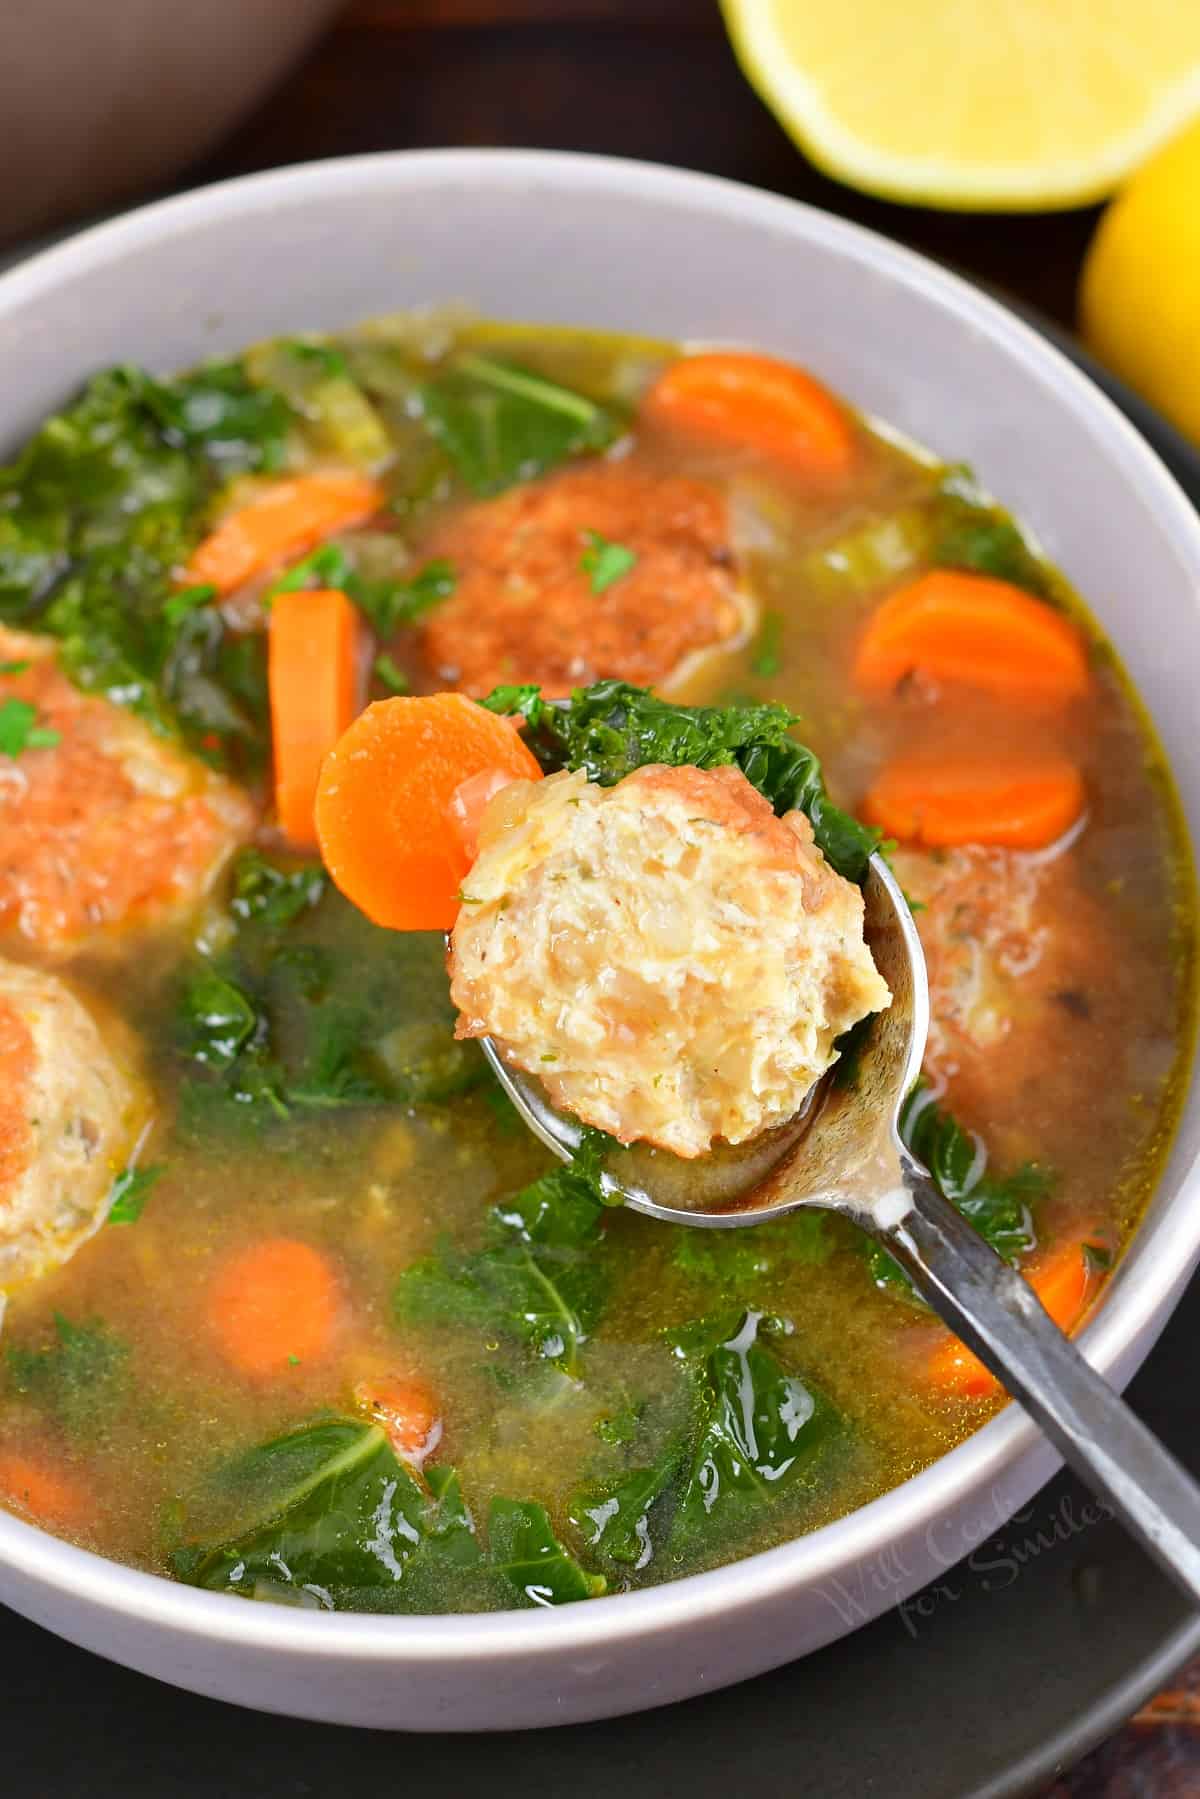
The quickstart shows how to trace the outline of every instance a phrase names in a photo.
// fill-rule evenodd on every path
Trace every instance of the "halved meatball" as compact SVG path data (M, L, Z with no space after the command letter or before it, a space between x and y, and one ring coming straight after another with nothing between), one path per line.
M103 1223L114 1177L124 1167L147 1116L147 1095L128 1061L69 987L54 975L0 959L0 1292L64 1261Z
M717 488L683 477L662 475L627 462L598 461L572 468L465 509L444 523L421 548L422 557L449 559L458 575L454 593L430 618L423 633L424 656L439 680L477 697L504 682L531 681L553 696L599 678L616 677L644 686L667 683L695 653L737 639L747 618L733 578L726 502ZM633 555L624 572L614 573L627 560L585 568L584 558L602 540Z
M1054 1069L1053 1106L1071 1117L1099 1115L1091 1025L1107 1019L1109 1035L1135 1063L1139 1051L1122 1026L1133 1007L1133 992L1145 972L1139 959L1114 939L1111 921L1088 889L1072 856L968 846L933 853L904 849L895 853L896 872L906 891L922 905L915 918L925 951L930 987L931 1025L924 1066L936 1087L948 1089L951 1104L997 1144L1003 1143L1005 1119L1033 1120L1046 1099L1045 1069ZM1119 1093L1123 1085L1113 1070L1112 1083ZM1010 1153L1028 1154L1022 1141ZM1037 1143L1040 1131L1031 1127L1027 1134ZM1131 1071L1130 1083L1145 1076Z
M15 665L16 672L0 675L0 701L12 696L36 706L39 725L60 734L54 747L24 749L16 759L0 759L0 932L15 931L38 952L58 956L85 946L99 934L122 924L149 921L195 904L208 890L233 850L251 834L256 818L249 797L193 757L166 744L130 713L106 700L81 693L59 670L53 640L0 628L0 664Z
M889 1004L890 996L863 940L863 895L825 863L806 817L794 811L781 819L738 770L655 767L639 769L608 790L568 772L507 788L489 806L452 941L451 975L460 1036L492 1034L513 1064L542 1079L556 1104L624 1141L644 1140L688 1158L704 1154L718 1138L737 1144L792 1116L811 1086L836 1058L834 1040L860 1018Z

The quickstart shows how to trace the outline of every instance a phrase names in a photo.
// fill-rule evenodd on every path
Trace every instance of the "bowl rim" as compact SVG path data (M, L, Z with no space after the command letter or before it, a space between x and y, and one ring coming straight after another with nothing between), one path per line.
M696 1625L702 1617L738 1613L788 1589L830 1580L985 1488L1038 1442L1041 1433L1020 1408L1012 1404L916 1476L856 1510L804 1536L714 1569L629 1593L608 1595L603 1604L442 1615L331 1613L245 1603L235 1596L201 1591L78 1547L0 1509L0 1567L117 1616L231 1645L276 1651L289 1657L432 1664L601 1649L630 1635ZM9 309L137 251L212 221L259 213L265 202L292 208L376 188L431 187L468 180L518 187L620 191L714 215L733 215L821 250L838 251L897 284L914 288L1032 372L1053 376L1061 405L1104 430L1106 452L1154 503L1160 519L1200 581L1200 519L1159 457L1109 398L1033 327L960 276L871 230L804 203L721 177L638 160L558 151L455 148L389 151L312 161L227 180L136 208L39 251L0 275L0 324ZM1140 1230L1115 1275L1109 1297L1077 1339L1096 1368L1107 1374L1136 1339L1164 1322L1200 1249L1200 1155L1180 1172L1177 1192L1150 1232Z

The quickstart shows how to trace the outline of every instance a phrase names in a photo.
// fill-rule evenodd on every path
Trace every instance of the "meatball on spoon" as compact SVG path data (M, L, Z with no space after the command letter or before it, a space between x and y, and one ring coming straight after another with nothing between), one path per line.
M923 950L908 906L883 857L874 855L864 884L866 941L893 998L890 1007L872 1016L860 1043L853 1082L825 1081L793 1129L771 1134L775 1158L733 1197L696 1196L697 1164L683 1169L693 1197L643 1184L644 1152L628 1158L639 1174L604 1174L612 1198L665 1223L712 1228L747 1228L809 1206L842 1213L881 1243L907 1272L918 1293L1022 1404L1077 1473L1111 1504L1131 1532L1189 1596L1200 1603L1200 1489L1052 1321L1031 1286L997 1254L945 1198L899 1137L899 1111L919 1072L929 1027L929 999ZM510 1067L492 1040L482 1045L499 1080L528 1127L561 1158L570 1163L584 1140L580 1124L551 1107L537 1083Z

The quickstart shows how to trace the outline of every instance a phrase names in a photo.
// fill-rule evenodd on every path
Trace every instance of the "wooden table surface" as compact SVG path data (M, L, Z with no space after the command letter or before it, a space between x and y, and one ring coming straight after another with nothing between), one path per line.
M855 193L825 178L804 160L738 73L714 0L353 0L330 35L216 155L189 173L188 183L319 157L392 148L456 145L560 148L640 157L723 175L801 199L868 225L1010 293L1070 326L1081 257L1095 223L1095 208L1043 216L965 216L894 206ZM1124 1729L1052 1788L1049 1799L1195 1799L1200 1793L1200 1660Z

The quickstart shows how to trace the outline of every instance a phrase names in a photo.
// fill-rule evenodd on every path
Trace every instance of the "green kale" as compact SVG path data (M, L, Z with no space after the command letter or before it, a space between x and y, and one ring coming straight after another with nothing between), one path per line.
M1015 1265L1036 1246L1032 1208L1052 1184L1051 1171L1028 1162L1004 1177L989 1172L987 1150L980 1139L967 1131L935 1101L924 1081L918 1082L904 1104L900 1121L901 1137L912 1153L929 1171L940 1190L1001 1257ZM875 1284L896 1290L920 1304L905 1272L888 1252L871 1239L866 1242L866 1254Z
M775 1348L792 1330L787 1322L753 1310L700 1320L666 1334L666 1341L679 1363L688 1397L686 1426L674 1422L648 1446L640 1415L622 1444L628 1464L613 1474L581 1484L568 1505L570 1521L589 1551L618 1578L644 1569L665 1544L691 1552L718 1537L746 1530L779 1491L818 1480L833 1447L845 1437L842 1422L827 1400L780 1364Z
M176 590L176 574L196 541L208 501L230 474L278 466L289 412L279 395L250 386L239 364L225 363L163 382L134 367L115 368L95 377L72 407L45 422L15 462L0 471L0 620L30 620L60 639L60 666L79 686L129 708L155 729L223 760L226 734L246 740L228 753L239 768L259 765L265 749L265 661L251 697L244 675L247 661L262 657L261 641L248 652L204 600L212 593Z
M141 1216L152 1189L163 1172L161 1165L151 1165L144 1167L126 1167L114 1180L110 1189L107 1222L111 1225L122 1225L136 1222Z
M545 770L582 769L591 781L610 786L634 769L651 762L705 768L735 764L781 814L797 808L809 816L816 842L834 868L849 879L860 881L880 835L833 806L825 790L818 758L788 734L797 719L786 707L769 701L720 707L679 707L625 682L606 680L575 691L567 703L545 701L535 686L498 687L483 703L498 713L523 716L528 722L527 740Z
M193 452L202 451L223 477L255 470L272 471L280 467L292 416L284 396L271 388L253 385L240 361L208 363L195 371L164 382L148 381L143 389L144 405L157 421L166 442Z
M600 1441L611 1446L627 1444L635 1438L646 1409L646 1402L642 1400L627 1400L596 1419L593 1430Z
M182 973L174 1048L183 1058L187 1077L181 1097L184 1135L235 1124L236 1117L266 1126L301 1114L338 1108L443 1102L480 1081L485 1065L476 1045L455 1040L445 973L434 940L379 931L343 899L316 864L277 863L256 851L245 851L235 863L229 904L233 932L213 957L198 957Z
M689 1278L707 1283L724 1296L750 1299L763 1283L794 1267L819 1264L827 1260L834 1246L825 1219L818 1211L800 1211L790 1217L748 1229L684 1229L676 1232L672 1258L674 1267Z
M603 1576L588 1574L556 1538L548 1514L540 1504L497 1497L492 1500L488 1517L489 1555L493 1564L527 1604L546 1607L588 1599L604 1593L608 1585Z
M606 1294L607 1272L597 1252L600 1243L602 1207L591 1182L570 1168L557 1168L490 1210L483 1247L462 1253L445 1244L435 1255L414 1263L402 1273L394 1295L395 1314L401 1323L462 1325L509 1336L576 1379L580 1373L582 1348L600 1315Z
M128 1347L98 1319L78 1325L59 1312L54 1313L55 1337L50 1343L33 1349L18 1345L8 1346L5 1357L14 1389L54 1416L67 1430L77 1435L94 1429L103 1416L128 1397Z
M1043 599L1049 596L1045 570L1010 517L984 500L975 484L971 471L963 466L950 469L939 486L935 530L931 559L936 565L960 568L1008 581Z
M289 569L269 590L269 596L314 585L333 586L346 594L364 614L378 637L386 640L402 627L413 625L455 591L456 573L449 562L439 559L429 562L407 579L368 579L358 572L350 547L332 543L323 545Z
M675 1336L676 1354L692 1364L695 1388L693 1441L672 1526L672 1542L746 1526L757 1510L788 1486L811 1481L844 1431L840 1418L823 1396L783 1368L769 1342L784 1340L792 1328L785 1321L748 1310L732 1332L699 1324Z
M425 1484L397 1459L381 1427L359 1420L334 1418L313 1423L251 1450L215 1472L186 1502L180 1522L183 1540L170 1551L170 1564L179 1579L203 1588L330 1609L397 1610L401 1592L422 1574L438 1579L478 1564L481 1552L455 1476L448 1470L431 1471Z
M683 1464L686 1446L682 1440L673 1436L657 1461L648 1466L636 1467L620 1475L583 1486L573 1496L568 1507L570 1521L590 1550L598 1557L640 1571L652 1561L655 1549L651 1526L656 1507L670 1491Z
M577 393L516 366L472 353L459 357L450 369L420 389L420 403L426 427L469 487L479 495L489 495L539 475L570 456L606 448L618 435L622 425L613 412Z
M235 866L230 909L236 919L244 922L257 921L272 929L281 929L289 925L303 913L317 906L329 886L327 874L319 863L307 863L288 869L281 868L256 851L248 849L240 855Z
M598 531L588 530L583 533L587 546L580 558L580 570L589 575L591 591L598 596L630 572L637 565L637 554L624 545L606 539Z
M37 725L38 709L30 703L15 697L9 697L0 702L0 754L15 759L27 749L52 747L60 741L60 732Z

